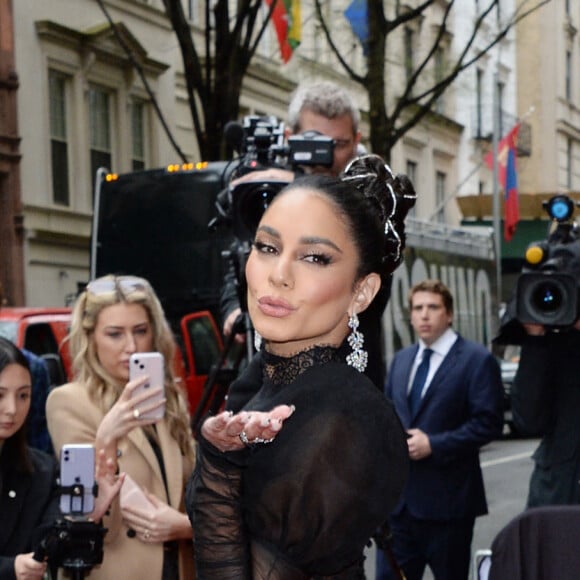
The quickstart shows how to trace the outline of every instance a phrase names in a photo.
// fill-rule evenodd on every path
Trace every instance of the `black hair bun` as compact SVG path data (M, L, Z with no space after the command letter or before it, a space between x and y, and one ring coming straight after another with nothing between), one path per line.
M353 159L346 168L342 176L343 180L350 183L367 198L377 211L381 222L384 228L384 247L382 259L385 274L389 274L393 272L403 259L403 251L405 247L405 235L404 220L409 210L416 204L416 192L411 182L407 176L402 174L394 175L391 169L379 155L370 154Z

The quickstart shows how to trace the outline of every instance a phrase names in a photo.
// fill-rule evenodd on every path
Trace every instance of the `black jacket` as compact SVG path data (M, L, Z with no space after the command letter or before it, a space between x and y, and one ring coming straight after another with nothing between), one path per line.
M0 511L2 522L0 526L0 579L11 580L15 579L14 568L14 560L17 555L34 551L36 544L59 516L57 485L57 465L54 458L40 451L29 448L34 469L33 474L25 474L8 471L4 479L0 496Z
M523 342L519 366L512 389L512 409L516 427L522 431L534 435L542 436L542 440L534 455L535 466L530 483L528 507L563 504L580 504L580 332L573 330L558 334L552 333L542 337L529 337Z

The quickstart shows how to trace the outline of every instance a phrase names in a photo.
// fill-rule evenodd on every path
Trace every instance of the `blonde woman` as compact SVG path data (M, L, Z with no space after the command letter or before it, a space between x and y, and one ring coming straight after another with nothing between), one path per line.
M75 380L52 391L46 404L49 430L57 453L65 443L92 443L117 462L118 468L141 489L140 502L121 502L122 497L115 500L103 522L108 531L105 537L104 559L102 565L91 572L91 578L101 579L122 578L126 580L167 580L193 578L192 531L183 505L184 485L193 468L195 458L185 401L174 379L171 366L174 352L174 342L159 301L149 283L144 279L131 276L106 276L90 282L78 299L74 309L70 334L70 346L75 372ZM165 359L165 396L159 403L159 389L152 388L149 393L140 389L145 379L129 380L129 360L132 353L160 351ZM163 405L165 410L162 420L146 419Z

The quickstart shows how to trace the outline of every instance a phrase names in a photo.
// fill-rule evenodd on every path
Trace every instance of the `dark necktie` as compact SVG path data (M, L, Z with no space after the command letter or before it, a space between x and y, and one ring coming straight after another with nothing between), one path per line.
M423 350L423 356L421 362L417 368L410 392L408 396L409 408L411 413L411 417L415 416L420 404L421 399L421 395L423 391L429 371L429 363L430 357L433 352L429 347Z

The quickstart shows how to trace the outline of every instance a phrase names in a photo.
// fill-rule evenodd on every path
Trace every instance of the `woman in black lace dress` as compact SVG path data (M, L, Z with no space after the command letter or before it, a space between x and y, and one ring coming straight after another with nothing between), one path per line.
M374 531L383 523L403 487L408 467L406 437L390 403L362 372L366 364L364 339L357 329L357 315L368 307L385 279L401 261L404 244L403 218L416 199L413 187L404 176L394 176L380 158L371 155L353 160L340 179L310 176L295 181L278 194L260 221L246 268L249 313L263 346L242 377L231 386L226 412L206 420L201 431L197 466L188 487L187 508L194 528L197 580L241 579L304 580L311 578L363 578L363 549Z

